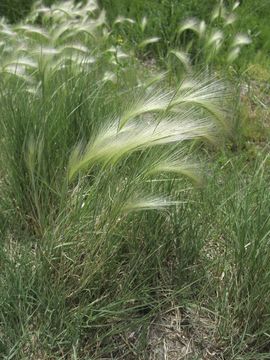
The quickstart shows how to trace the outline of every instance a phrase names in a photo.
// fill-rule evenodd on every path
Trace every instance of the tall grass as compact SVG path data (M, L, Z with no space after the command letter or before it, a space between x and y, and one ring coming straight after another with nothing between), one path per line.
M49 29L26 24L12 27L2 23L2 36L10 44L2 49L3 56L1 71L3 75L1 105L2 118L1 131L3 137L1 158L6 170L5 183L15 206L31 226L43 233L48 223L48 213L54 218L72 195L71 186L78 191L85 176L92 178L89 185L95 187L101 180L99 175L108 173L125 162L132 156L134 185L119 179L118 188L129 186L121 202L132 201L132 192L138 192L138 197L145 198L137 187L153 173L175 172L189 174L189 166L178 147L193 138L212 137L218 129L210 117L222 118L221 99L227 93L221 81L203 80L182 81L177 90L165 90L157 84L148 85L137 78L129 79L125 74L137 65L135 59L126 66L125 61L133 54L124 54L120 47L112 49L109 34L106 29L104 13L92 1L82 6L66 2L60 10L57 6L51 9L37 8L30 18L42 13L43 21L52 23ZM156 160L149 155L143 163L134 161L136 157L141 158L145 152L157 154ZM115 81L108 81L106 76L109 72ZM129 106L123 106L123 96ZM143 118L144 114L148 116L147 123ZM166 206L165 200L159 203Z
M165 74L141 64L134 54L146 54L149 46L155 46L159 40L156 34L145 35L146 19L139 22L143 34L132 45L118 35L126 32L126 26L136 25L131 18L119 17L108 26L105 12L93 1L78 4L68 1L48 7L37 4L24 22L12 25L3 19L0 25L0 188L3 195L0 208L0 353L3 359L97 359L106 358L149 359L149 328L153 319L173 305L200 304L216 316L216 338L225 358L246 359L249 352L259 359L265 358L269 346L268 315L269 279L268 260L269 215L267 189L269 160L267 156L250 165L229 153L221 163L202 171L201 166L231 130L231 85L208 72L194 76L191 62L172 82L175 72L170 66ZM175 49L173 55L185 61L181 49ZM240 43L239 35L233 41Z
M244 162L243 155L236 155L236 159L231 159L222 164L222 172L214 170L214 181L206 188L203 197L206 215L205 224L208 224L209 232L208 239L203 252L209 264L208 270L209 286L206 287L212 310L216 312L220 334L231 343L224 349L224 353L228 358L247 359L267 358L269 350L269 261L269 236L270 226L268 188L269 176L269 157L266 151L259 156L254 164L248 164ZM211 293L214 284L214 288L215 293Z
M2 203L2 232L6 239L1 246L1 258L5 266L1 274L1 352L5 358L58 358L72 353L74 357L99 358L103 355L120 354L122 349L117 350L124 332L145 325L155 311L171 299L173 288L187 284L187 275L181 276L184 269L196 258L200 245L194 242L191 249L187 234L196 230L189 226L191 217L187 215L182 223L172 222L169 208L174 207L175 217L181 212L190 212L183 206L182 191L185 186L181 174L197 181L197 164L190 159L189 141L196 139L214 139L222 128L224 96L229 94L221 81L210 78L183 79L176 89L169 88L151 75L140 75L140 66L132 54L113 44L112 36L106 26L104 14L92 0L84 5L74 5L70 2L50 8L36 8L26 23L12 26L3 21L1 25L1 36L3 40L1 64L1 190L6 193ZM183 235L182 240L175 238L179 225ZM41 26L31 24L39 16ZM124 356L129 356L131 350L123 349ZM186 252L191 256L174 257ZM139 347L131 353L141 354ZM171 263L173 255L176 264Z

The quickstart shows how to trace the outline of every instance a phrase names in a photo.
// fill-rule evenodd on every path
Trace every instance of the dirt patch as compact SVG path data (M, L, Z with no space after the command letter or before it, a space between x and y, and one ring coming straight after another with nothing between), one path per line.
M222 351L218 345L218 342L216 338L216 322L211 316L204 314L203 315L201 310L188 309L189 310L181 311L178 309L174 309L153 323L149 330L149 360L178 360L182 359L187 360L204 360L223 359Z

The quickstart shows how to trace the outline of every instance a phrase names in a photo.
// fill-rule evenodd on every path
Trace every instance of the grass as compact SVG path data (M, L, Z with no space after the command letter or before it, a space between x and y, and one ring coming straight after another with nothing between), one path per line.
M117 18L119 1L103 6L113 6L109 26L104 12L92 0L79 6L67 1L49 8L37 4L24 21L11 25L4 19L0 25L0 188L3 194L0 209L0 354L3 359L155 359L157 350L163 358L174 358L173 352L177 347L176 359L186 351L186 359L202 358L212 353L219 359L267 359L270 347L270 307L269 239L270 227L268 186L269 182L269 153L268 90L263 80L269 69L259 64L247 68L239 56L233 63L224 60L232 50L251 41L246 35L239 38L237 25L233 36L229 36L223 23L218 23L225 39L220 54L207 46L215 26L209 20L203 38L199 32L202 23L197 20L169 35L159 33L155 16L142 21L140 1L133 2L128 12ZM182 341L169 339L158 329L172 327ZM186 40L177 48L171 37L178 37L187 30ZM197 2L182 5L188 15L203 15L191 12ZM158 48L165 38L169 42L165 53ZM160 56L154 65L149 67L149 55ZM248 43L242 53L253 51ZM136 23L128 17L136 15ZM205 70L197 74L203 63ZM168 20L165 12L161 21ZM158 351L162 337L162 349Z
M214 210L216 215L214 221L212 216L209 225L211 230L214 252L209 254L212 258L212 268L210 272L211 283L216 281L216 301L218 312L222 316L220 320L220 331L235 342L235 347L230 347L226 350L232 358L238 356L244 358L245 352L252 353L255 359L261 351L267 353L269 344L268 302L269 292L268 281L269 272L266 265L269 254L267 249L269 238L269 219L268 198L265 194L269 175L268 167L269 159L267 152L258 156L254 165L243 166L244 159L240 156L226 162L222 168L227 174L220 179L219 191L215 182L215 192L210 186L211 200L212 202L214 192L217 198L216 203L220 204ZM210 199L210 194L206 193L205 202ZM228 172L235 175L231 178L227 178ZM222 258L217 254L223 254Z

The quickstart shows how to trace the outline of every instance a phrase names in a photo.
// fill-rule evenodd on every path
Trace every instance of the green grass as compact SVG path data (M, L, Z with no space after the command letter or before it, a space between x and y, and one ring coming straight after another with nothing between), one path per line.
M269 252L268 248L269 238L269 201L267 189L269 178L269 161L268 148L262 154L257 156L255 163L241 155L237 155L223 161L219 165L217 174L214 182L206 188L204 196L205 210L208 214L209 222L206 221L210 229L208 237L212 243L209 250L207 244L205 250L206 256L211 258L208 276L210 284L208 291L213 288L213 282L216 293L210 295L219 317L219 330L222 336L232 341L233 346L228 346L225 352L229 358L245 358L246 353L253 354L254 359L260 356L260 352L265 353L269 350L269 279ZM211 207L213 214L208 213ZM212 209L213 202L214 200L215 205Z
M0 8L0 17L7 17L10 21L15 22L17 21L28 14L30 10L33 3L33 0L15 0L7 1L3 0L5 1L1 1Z
M0 189L2 194L0 208L0 357L6 360L16 359L150 359L153 340L153 321L159 322L161 317L170 319L171 312L178 308L183 318L180 325L181 331L188 329L188 342L199 344L190 356L201 358L206 349L223 359L267 359L270 348L270 306L269 237L270 233L269 156L268 88L263 81L268 70L260 64L246 68L244 62L228 64L224 57L235 47L226 43L222 53L208 60L213 51L206 46L214 26L211 22L202 43L197 38L199 22L181 45L189 46L195 56L188 61L183 56L183 48L175 48L172 38L179 36L172 25L161 35L157 19L162 18L161 27L167 22L175 2L161 2L150 17L151 2L146 10L140 1L133 1L126 13L120 14L119 1L103 4L107 8L112 5L108 26L104 13L92 1L79 8L68 1L48 9L36 7L22 23L11 25L4 20L0 24ZM194 308L203 322L207 312L210 332L201 326L197 331L207 334L206 344L195 339L195 316L186 323L183 316ZM183 4L177 11L209 20L208 8L195 1ZM174 54L166 54L158 48L166 40ZM158 55L162 69L148 62L152 54ZM136 24L124 18L112 19L119 14L136 18ZM145 32L140 15L148 16ZM197 70L203 64L206 69L198 75ZM227 42L227 30L220 24ZM160 45L156 36L163 36ZM252 53L252 48L242 50Z

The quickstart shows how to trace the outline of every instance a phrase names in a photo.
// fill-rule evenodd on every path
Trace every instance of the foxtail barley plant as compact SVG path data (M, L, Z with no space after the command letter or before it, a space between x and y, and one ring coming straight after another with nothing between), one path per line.
M104 11L99 9L95 1L78 4L69 1L59 5L54 5L50 8L36 6L25 23L11 26L3 21L0 30L2 45L1 71L2 75L1 104L2 163L5 167L4 182L17 209L34 230L43 234L47 226L52 224L65 207L70 208L75 192L77 197L88 198L85 193L91 193L91 200L98 184L111 178L110 173L118 168L119 177L122 172L124 178L118 178L114 196L122 198L119 202L109 195L110 187L103 187L104 197L117 206L119 213L130 205L125 205L141 193L146 180L165 172L189 174L189 166L184 153L187 141L199 138L214 139L224 123L224 117L222 100L229 94L222 81L209 78L184 78L176 89L167 89L156 80L149 85L145 79L128 75L139 67L133 54L119 46L112 46L112 34L107 25ZM145 202L159 208L175 202L155 200L152 193L141 196L134 208L144 208L144 196L152 200ZM140 48L157 41L156 37L137 44ZM119 26L130 19L118 18L115 23ZM37 18L41 26L34 25ZM162 195L157 193L157 200ZM87 183L90 189L85 189Z
M212 222L221 220L216 227L222 240L229 221L231 230L228 248L229 269L223 271L230 285L218 289L224 297L213 310L227 315L236 323L244 308L249 310L250 327L245 328L251 333L261 331L255 317L264 317L269 308L264 300L256 306L255 290L249 289L248 280L255 286L260 274L257 267L253 277L244 274L245 267L255 269L256 265L249 260L256 252L262 256L259 262L263 267L267 258L262 255L267 246L268 222L266 210L261 209L256 220L261 229L259 233L250 225L250 234L241 230L247 225L241 217L243 211L252 224L253 208L249 208L249 198L253 205L257 195L248 191L235 194L238 203L244 198L242 206L227 201L218 180L212 180L212 168L205 173L201 169L206 153L231 132L231 113L228 109L231 99L231 86L211 71L217 55L223 53L227 65L235 60L243 46L251 42L248 36L234 31L237 3L229 11L222 2L214 11L210 24L191 17L180 24L175 36L181 46L169 51L164 72L148 64L149 49L159 45L160 37L144 35L149 24L146 16L138 22L128 17L119 16L109 26L105 13L94 0L80 2L66 1L49 7L36 3L28 17L20 23L11 25L3 18L0 23L0 189L4 195L0 205L0 231L4 239L0 251L0 259L5 265L0 271L0 350L6 359L42 358L62 359L65 355L75 359L130 358L139 359L146 341L150 320L161 310L191 294L191 299L206 289L205 279L213 274L212 282L218 281L215 271L207 273L200 253L212 232ZM124 36L127 27L140 28L140 34L131 45ZM247 296L246 307L229 311L228 307ZM202 60L208 68L196 76L193 65ZM177 77L170 64L177 60L183 66ZM220 320L219 329L226 334L228 323ZM215 197L224 200L218 207L209 202ZM205 179L208 186L205 192L200 191ZM138 345L126 346L135 337ZM263 283L269 279L268 273L263 273ZM209 188L213 194L203 199ZM263 328L263 340L267 338L267 330ZM256 176L265 185L259 171Z

